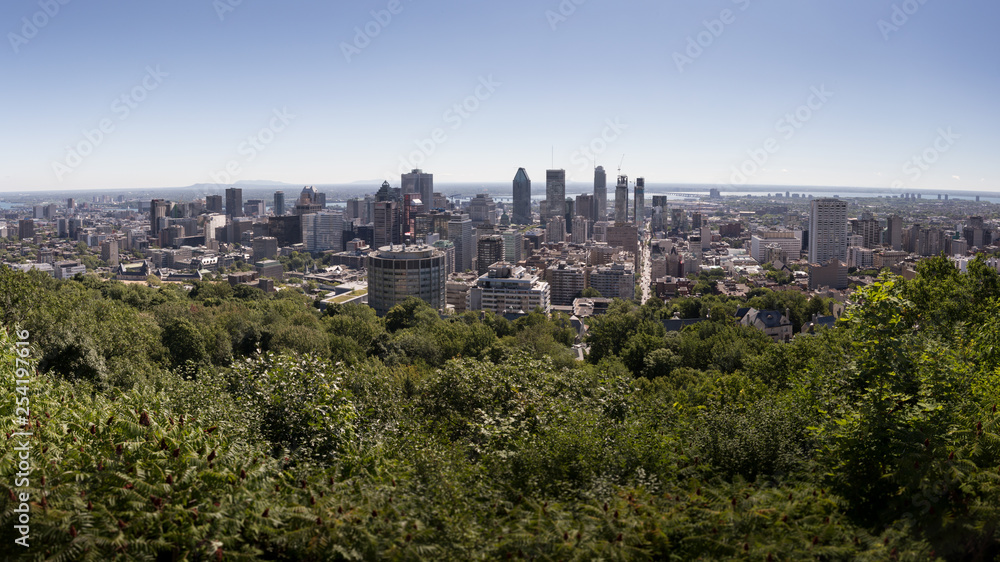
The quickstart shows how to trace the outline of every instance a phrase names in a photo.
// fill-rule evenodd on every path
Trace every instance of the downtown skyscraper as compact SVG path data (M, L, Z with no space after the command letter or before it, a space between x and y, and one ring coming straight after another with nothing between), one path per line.
M645 202L644 195L644 178L640 177L635 180L634 195L634 203L633 220L641 226L644 221L644 206Z
M276 191L273 196L274 203L273 206L273 212L274 216L281 216L285 214L285 197L283 191Z
M242 188L227 188L225 192L226 206L226 215L231 218L244 217L242 195Z
M607 219L607 185L606 172L602 166L596 166L594 173L594 194L596 209L595 221L603 221Z
M615 194L615 224L623 224L628 222L628 176L620 175L617 182Z
M531 181L523 167L518 169L513 180L513 215L510 221L515 224L532 224L531 205Z
M421 212L428 213L433 207L433 174L425 173L420 169L414 169L409 173L401 174L401 193L404 195L410 193L418 194L422 204L420 210Z
M565 169L551 169L546 171L546 194L545 209L543 214L543 218L547 218L553 216L563 216L565 213Z

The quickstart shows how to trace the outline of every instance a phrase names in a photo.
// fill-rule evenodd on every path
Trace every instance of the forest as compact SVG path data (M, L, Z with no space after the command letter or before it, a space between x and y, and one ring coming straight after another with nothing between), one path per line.
M790 309L796 331L815 314L827 314L828 300L758 288L743 299L716 296L636 303L615 300L607 314L591 319L584 362L571 349L578 335L568 317L535 312L514 320L477 312L443 317L419 300L410 299L381 318L364 305L334 305L324 310L302 293L286 290L274 294L221 282L199 282L189 291L172 284L153 287L83 276L60 282L37 272L0 271L0 360L6 390L0 406L4 476L0 483L0 549L17 560L680 560L995 560L1000 553L1000 275L979 259L961 274L945 257L922 260L912 281L886 274L858 292L837 324L780 344L733 318L737 307ZM27 425L16 425L17 333L26 334L32 368ZM15 488L16 432L32 431L29 487ZM30 492L30 545L15 545L18 495ZM674 317L706 319L677 332L667 332L662 321Z

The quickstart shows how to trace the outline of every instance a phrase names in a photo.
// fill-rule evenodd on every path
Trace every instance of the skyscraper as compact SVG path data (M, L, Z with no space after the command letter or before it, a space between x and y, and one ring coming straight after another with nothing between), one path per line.
M878 221L871 212L865 211L857 222L857 227L854 233L863 236L863 247L871 249L881 245L882 239L882 228Z
M283 191L276 191L274 194L274 199L273 212L274 216L280 216L284 215L285 211L285 200Z
M448 239L455 244L455 272L464 272L472 269L474 265L476 249L473 223L467 214L454 214L448 224Z
M824 265L833 258L846 263L846 256L847 202L836 198L818 198L811 201L809 237L809 263Z
M633 214L634 220L637 224L642 225L644 221L644 178L640 177L636 178L634 192L634 209Z
M433 207L433 174L425 173L418 169L413 169L409 174L401 174L401 191L403 195L410 193L417 193L422 203L420 211L426 213L430 211Z
M477 271L480 275L485 274L491 265L505 260L505 245L503 237L499 235L488 235L477 240Z
M595 167L594 184L594 194L596 209L596 215L593 220L598 221L603 221L607 219L607 198L606 175L604 168L600 166Z
M890 215L887 220L887 229L888 231L887 244L891 246L892 250L900 251L902 247L902 235L903 229L901 216L896 215Z
M585 217L589 221L594 222L597 216L595 197L591 194L581 194L576 197L575 208L575 216L577 215Z
M210 213L223 213L223 200L221 195L206 195L206 210Z
M565 215L565 169L556 169L546 171L546 208L544 214L545 218L556 215L561 216Z
M616 187L615 196L615 224L623 224L628 222L628 180L627 176L619 175Z
M243 217L244 215L243 209L242 192L242 188L227 188L225 192L226 198L226 215L231 218Z
M531 181L523 167L517 170L513 183L513 216L511 220L513 224L532 224L531 207Z
M385 201L379 201L374 204L374 247L377 249L382 247L401 243L399 224L398 210L396 201L390 200Z
M151 236L158 236L160 230L161 222L159 219L167 217L170 203L162 199L152 199L150 207L150 232Z
M302 239L306 250L314 253L333 250L338 252L342 250L343 222L343 215L339 212L328 212L323 211L301 215Z

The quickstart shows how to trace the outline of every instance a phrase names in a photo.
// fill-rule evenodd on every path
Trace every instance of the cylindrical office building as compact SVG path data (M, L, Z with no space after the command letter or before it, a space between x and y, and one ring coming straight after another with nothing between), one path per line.
M415 296L425 301L433 308L440 311L444 309L446 301L447 261L445 253L428 245L414 246L384 246L369 259L368 272L368 304L382 317L394 306L401 303L410 296Z

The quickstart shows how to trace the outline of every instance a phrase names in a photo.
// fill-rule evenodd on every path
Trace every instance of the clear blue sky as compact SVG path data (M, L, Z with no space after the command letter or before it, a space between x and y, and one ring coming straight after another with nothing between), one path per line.
M1000 189L1000 87L1000 4L993 0L837 0L672 0L666 1L554 0L318 1L160 0L93 2L78 0L5 0L0 6L0 21L8 43L0 49L3 80L0 190L151 187L266 179L305 185L387 179L398 186L400 168L416 162L440 181L509 181L521 165L541 184L553 159L572 181L590 181L593 165L580 147L597 148L596 161L614 174L624 153L623 173L652 182L862 186L984 190ZM807 119L792 126L782 118L797 111ZM87 153L78 160L67 148ZM256 148L245 141L259 134Z

